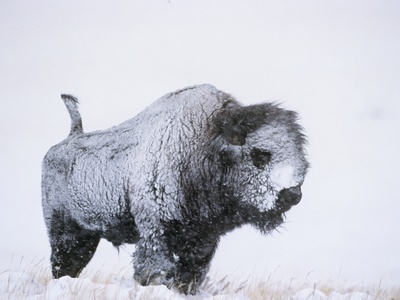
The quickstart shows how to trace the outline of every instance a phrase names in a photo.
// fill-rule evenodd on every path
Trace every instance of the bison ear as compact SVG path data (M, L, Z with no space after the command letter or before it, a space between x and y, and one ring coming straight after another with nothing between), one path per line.
M222 136L229 144L241 146L244 145L246 141L247 133L246 126L244 125L244 121L240 116L240 111L242 107L238 104L234 102L230 102L225 104L223 108L217 113L213 119L213 131L214 135L218 136Z
M233 145L241 146L245 144L248 133L252 132L258 129L262 124L266 124L268 120L267 108L271 107L269 104L265 105L242 106L235 102L229 102L218 112L214 118L214 133L223 137L228 142Z
M239 146L243 146L246 142L247 133L245 132L241 133L234 130L232 130L229 134L225 134L226 139L230 144Z

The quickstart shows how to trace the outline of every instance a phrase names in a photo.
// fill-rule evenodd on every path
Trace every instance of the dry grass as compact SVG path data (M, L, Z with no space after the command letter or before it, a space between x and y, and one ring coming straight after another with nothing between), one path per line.
M152 289L145 290L135 283L131 277L131 265L110 274L104 274L99 270L95 271L87 270L82 273L79 280L66 278L53 282L48 264L43 258L26 263L22 257L19 261L14 261L7 270L0 270L0 299L50 299L54 298L65 299L158 299L158 294L152 294ZM389 289L382 288L379 282L376 286L356 287L336 286L339 284L312 284L304 282L300 283L293 280L286 282L275 280L273 273L263 279L251 277L232 281L232 276L216 277L207 277L201 289L208 295L227 295L219 299L248 299L252 300L267 299L274 300L289 299L299 291L308 288L321 291L327 296L334 292L343 294L353 292L361 292L375 300L400 300L400 287ZM168 295L173 298L181 298L177 293L164 289L162 295ZM187 297L191 299L202 299L204 297Z
M390 288L383 288L380 283L366 287L356 286L348 286L338 283L312 283L306 278L302 281L292 279L286 282L274 279L274 272L263 278L250 277L242 280L232 281L231 277L225 276L220 279L206 277L203 287L204 290L214 295L243 295L246 299L253 300L265 299L272 300L288 300L298 292L305 289L318 290L324 293L327 297L335 292L343 295L346 294L359 292L364 294L366 299L371 300L400 300L400 287Z

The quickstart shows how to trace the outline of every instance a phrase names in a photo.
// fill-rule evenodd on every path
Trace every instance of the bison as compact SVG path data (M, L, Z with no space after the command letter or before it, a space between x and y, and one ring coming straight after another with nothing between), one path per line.
M70 134L67 138L50 149L43 160L42 171L42 205L51 247L51 265L54 279L66 275L77 277L93 256L102 237L117 247L124 243L135 243L134 263L134 278L142 285L163 284L185 293L195 294L209 269L210 263L222 235L245 224L250 224L264 233L268 233L283 223L285 212L301 200L301 189L308 167L305 149L306 139L296 113L282 108L274 103L243 106L232 96L206 84L187 88L165 95L135 117L108 130L84 133L76 98L69 95L61 95L72 119Z

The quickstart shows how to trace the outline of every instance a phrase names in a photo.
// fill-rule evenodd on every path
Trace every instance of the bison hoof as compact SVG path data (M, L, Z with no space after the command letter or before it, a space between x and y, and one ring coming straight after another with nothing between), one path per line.
M141 284L142 286L155 285L164 285L168 287L169 288L171 288L174 282L174 278L173 276L174 272L170 271L169 272L163 271L157 271L153 272L147 272L146 274L138 276L135 275L135 280Z
M181 293L183 293L187 295L189 294L194 295L197 293L199 287L197 283L193 282L192 282L188 284L186 283L175 283L175 288Z

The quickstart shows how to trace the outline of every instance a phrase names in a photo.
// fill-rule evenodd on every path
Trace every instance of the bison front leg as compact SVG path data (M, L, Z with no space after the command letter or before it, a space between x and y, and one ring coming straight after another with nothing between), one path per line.
M142 285L158 285L163 284L170 288L174 284L175 264L173 261L173 255L166 246L164 239L162 235L154 235L154 234L148 237L140 239L136 246L134 264L134 279Z
M195 294L204 280L206 275L209 270L211 261L218 245L219 237L208 233L208 230L199 225L189 225L181 224L177 227L176 225L167 235L169 247L173 253L176 265L176 272L174 280L174 285L177 289L186 294Z
M180 291L186 294L195 294L204 280L206 275L209 270L211 261L217 247L217 242L211 243L204 243L200 240L196 243L191 243L182 248L182 251L178 251L177 256L177 267L175 285Z

